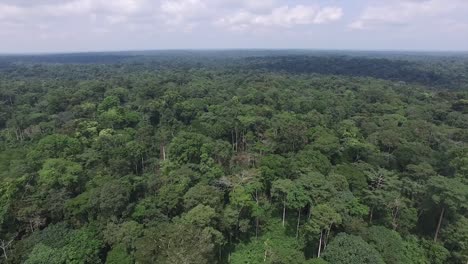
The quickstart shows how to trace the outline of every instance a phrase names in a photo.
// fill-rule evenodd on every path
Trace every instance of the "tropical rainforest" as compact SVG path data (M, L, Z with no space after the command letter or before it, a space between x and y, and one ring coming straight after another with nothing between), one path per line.
M236 51L171 51L0 56L0 263L52 264L71 263L253 264L257 263L292 264L425 264L468 263L468 56L463 54L389 53L240 50Z

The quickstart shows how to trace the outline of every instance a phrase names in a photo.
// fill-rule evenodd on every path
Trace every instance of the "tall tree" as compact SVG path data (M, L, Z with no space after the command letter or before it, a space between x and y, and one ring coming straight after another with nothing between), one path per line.
M447 213L457 212L456 211L462 208L466 209L467 204L468 200L468 185L461 180L456 178L450 178L439 176L431 177L428 184L428 192L431 200L438 210L439 211L439 215L436 228L434 234L434 242L438 241L438 236L441 229L444 217Z

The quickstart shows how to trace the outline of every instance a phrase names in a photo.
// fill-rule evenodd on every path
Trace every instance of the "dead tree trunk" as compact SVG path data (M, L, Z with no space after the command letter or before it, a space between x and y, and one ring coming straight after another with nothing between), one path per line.
M298 218L296 230L296 239L298 238L299 234L300 219L301 217L301 209L299 209L298 212Z
M322 245L323 234L323 230L321 230L319 242L318 253L318 258L320 258Z
M435 234L434 238L434 242L437 242L438 235L440 231L442 221L443 221L444 214L445 212L445 208L443 207L439 217L439 219Z
M11 244L14 240L16 238L16 234L12 239L8 241L4 240L5 239L0 240L0 248L1 248L3 252L3 256L7 261L8 257L7 251Z
M283 204L283 215L282 224L283 228L285 226L285 222L286 208L286 202L284 199Z

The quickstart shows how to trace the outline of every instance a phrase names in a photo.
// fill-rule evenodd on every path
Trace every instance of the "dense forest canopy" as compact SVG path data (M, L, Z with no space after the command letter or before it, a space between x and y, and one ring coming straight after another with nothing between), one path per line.
M311 264L380 263L439 264L468 262L468 55L461 54L333 52L244 50L240 51L171 51L10 56L0 57L0 263L239 263Z
M16 77L21 79L25 76L43 78L53 76L62 77L61 73L55 73L62 71L63 65L87 65L79 68L89 73L88 78L94 78L97 69L114 72L123 68L127 71L151 71L164 69L169 70L199 68L214 70L222 68L234 71L245 71L280 72L292 74L310 74L314 73L332 75L371 77L395 81L402 81L421 84L431 87L436 87L444 89L467 89L468 77L468 53L433 53L411 52L402 53L390 52L327 51L289 50L278 51L272 50L248 50L204 51L174 50L172 51L157 51L90 53L38 55L13 55L0 57L0 72L11 78ZM45 69L38 66L43 64L56 65ZM103 65L108 66L103 69Z

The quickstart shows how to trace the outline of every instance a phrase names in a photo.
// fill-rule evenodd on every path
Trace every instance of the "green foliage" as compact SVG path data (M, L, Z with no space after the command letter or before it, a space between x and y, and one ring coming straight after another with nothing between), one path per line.
M282 231L281 225L279 222L275 222L271 227L262 237L257 240L254 240L248 243L238 245L235 251L231 256L231 263L239 264L242 263L282 263L280 264L292 263L299 264L306 263L304 256L297 244L297 242L294 237L289 236Z
M157 52L150 54L51 55L46 56L0 57L0 262L13 263L360 263L465 263L468 259L467 245L468 163L468 132L467 91L448 88L467 88L467 59L460 56L441 57L359 53L360 57L326 55L303 51L286 51L278 53L270 51L225 52ZM50 65L43 60L58 62Z
M182 222L163 226L158 232L156 236L158 240L156 242L159 247L157 250L159 251L154 262L159 263L211 263L216 259L217 249L222 243L222 236L220 232L210 227L202 228L196 227L186 223ZM145 257L142 259L144 263L151 263L150 258Z
M189 163L197 163L197 164L201 162L202 149L203 145L207 140L207 138L200 134L190 133L183 133L174 138L169 148L170 149L169 153L169 157L173 157L174 160L182 164Z
M460 262L464 262L468 260L468 219L462 216L454 223L449 226L443 231L442 235L445 239L445 247L450 250L452 254L454 259Z
M30 253L25 263L84 263L101 263L99 256L99 254L104 245L101 241L96 238L95 232L90 229L68 230L60 227L53 230L55 231L49 230L41 231L38 241ZM66 235L62 233L66 231Z
M212 186L207 185L203 184L197 184L186 192L184 196L184 209L188 210L195 207L200 204L208 206L212 208L218 208L222 205L223 193L218 189Z
M127 206L131 197L132 191L132 187L130 183L123 179L121 180L116 180L110 181L103 185L99 188L95 190L94 196L91 201L90 201L94 208L98 209L99 214L105 216L120 215Z
M368 244L361 238L356 236L344 234L340 234L335 238L334 238L328 246L323 256L325 260L331 263L341 264L342 263L354 263L383 264L385 263L382 257L372 246Z
M134 259L133 259L132 255L128 254L125 246L118 244L112 248L109 252L106 259L106 263L109 264L130 264L134 263Z
M426 240L422 240L422 245L425 249L427 258L431 264L440 264L447 263L447 260L449 256L450 252L440 244L439 243L435 243L431 241Z
M182 220L192 226L203 228L213 226L215 225L217 215L214 209L208 206L202 205L198 205L187 213L187 214L183 216Z
M299 152L296 156L292 158L291 165L292 163L292 169L297 172L303 173L314 172L319 172L323 174L328 174L331 168L331 165L327 157L317 151L310 149L306 149Z
M123 247L127 249L131 250L135 248L135 242L138 238L142 236L143 232L143 226L133 221L129 221L121 224L108 223L106 229L103 231L104 239L108 244L113 245L119 245L119 247Z
M63 158L72 156L80 153L82 149L81 143L77 139L64 135L58 134L54 134L45 137L40 140L37 144L33 150L28 153L28 156L31 161L35 163L48 158Z
M330 263L321 258L315 258L317 259L312 259L306 262L308 264L328 264Z
M430 263L426 255L427 254L425 250L418 239L412 236L410 236L404 243L405 249L404 253L407 261L411 264L426 264Z
M429 193L432 194L432 201L441 207L449 208L455 210L459 208L464 208L468 203L468 185L459 179L445 178L440 176L436 176L429 179Z
M104 99L99 105L98 108L99 111L107 111L113 108L120 106L120 100L118 97L114 96L109 96L105 98Z
M331 229L333 225L340 225L342 220L340 215L330 206L325 204L321 204L314 207L312 213L310 224L308 227L308 229L316 234L320 233L321 230L327 230Z
M367 232L364 236L365 240L371 245L378 251L385 261L385 263L392 263L396 264L401 263L409 263L404 254L405 250L405 246L404 242L398 233L381 226L374 226L369 228Z
M274 180L285 178L291 174L288 161L287 159L279 155L265 155L262 159L260 163L260 169L262 176L263 183L269 188L271 188L271 184Z
M65 262L65 257L63 256L61 251L44 245L43 244L39 244L34 247L34 248L29 257L26 261L25 263L28 264L43 264L56 263L56 264Z
M2 225L5 220L8 216L10 208L14 201L14 199L19 190L19 186L24 182L24 178L20 178L12 181L10 180L3 180L2 184L0 186L0 226Z
M78 164L74 162L62 159L49 159L44 162L41 170L39 172L39 177L38 182L43 185L47 188L64 188L71 189L76 186L79 182L81 177L83 177L83 171L82 167Z

